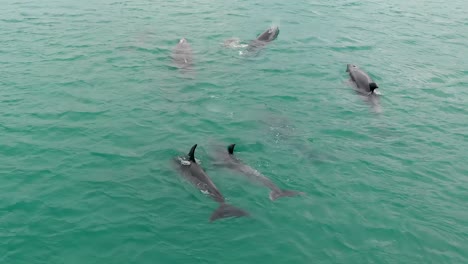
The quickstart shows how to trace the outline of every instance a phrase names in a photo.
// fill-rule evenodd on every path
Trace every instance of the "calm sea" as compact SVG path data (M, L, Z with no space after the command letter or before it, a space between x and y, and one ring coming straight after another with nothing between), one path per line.
M27 264L230 263L468 263L468 41L468 5L466 1L418 0L244 1L182 1L0 0L0 264ZM251 212L249 218L224 219L210 224L209 216L218 205L187 182L171 167L171 158L185 154L195 142L199 145L196 156L229 203ZM237 143L237 156L283 188L305 192L306 196L268 200L268 189L252 183L237 173L213 165L213 146ZM358 64L378 83L381 94L378 110L352 90L345 70L348 63ZM273 24L281 27L278 38L256 54L247 56L244 48L224 48L223 41L234 37L246 44ZM169 56L181 37L187 38L193 49L193 72L187 74L177 70Z

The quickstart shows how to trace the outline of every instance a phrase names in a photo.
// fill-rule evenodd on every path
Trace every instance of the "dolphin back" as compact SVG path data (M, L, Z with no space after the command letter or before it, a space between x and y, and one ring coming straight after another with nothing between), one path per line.
M249 213L241 209L231 205L225 203L221 203L219 207L214 211L210 218L210 222L223 218L236 217L249 216Z
M260 41L270 42L276 39L279 34L279 28L275 26L269 28L257 37L257 40Z
M304 195L304 193L302 192L290 190L283 190L277 189L279 190L275 190L271 191L269 196L271 201L273 201L281 197L289 197L301 195Z
M187 40L184 38L182 38L173 50L172 57L173 60L176 65L180 68L188 68L192 65L193 61L192 56L193 56L191 47Z
M373 93L375 89L379 88L378 86L367 73L355 65L353 64L348 64L347 66L347 70L346 70L349 74L351 78L355 83L357 87L357 88L365 90L367 92Z

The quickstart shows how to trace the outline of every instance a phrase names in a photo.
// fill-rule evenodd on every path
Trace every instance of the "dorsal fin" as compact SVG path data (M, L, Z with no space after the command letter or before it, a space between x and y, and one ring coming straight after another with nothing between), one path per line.
M228 150L229 154L231 154L232 155L234 151L234 148L236 144L232 144L228 146Z
M193 162L196 162L195 159L194 155L196 147L197 147L197 144L195 144L191 149L188 154L189 160Z
M369 88L372 93L375 89L379 88L378 87L377 84L373 82L371 83L369 83Z

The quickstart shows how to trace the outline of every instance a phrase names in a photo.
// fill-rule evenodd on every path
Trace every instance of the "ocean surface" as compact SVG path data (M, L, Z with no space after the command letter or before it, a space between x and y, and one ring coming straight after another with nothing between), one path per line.
M0 264L33 264L224 263L468 263L468 5L467 1L417 0L245 1L214 1L202 0L182 1L0 0ZM224 219L210 223L208 218L219 205L182 178L170 162L174 157L186 154L194 143L199 144L195 155L229 203L250 212L250 217ZM305 196L281 198L273 202L268 197L269 190L246 179L241 175L214 165L214 148L236 142L236 155L282 188L306 192ZM354 63L370 74L381 88L377 109L352 90L346 70L347 63ZM280 27L279 37L257 53L249 55L244 47L223 47L224 40L235 37L245 45L273 24ZM187 73L178 69L171 59L172 50L183 36L193 46L193 70Z

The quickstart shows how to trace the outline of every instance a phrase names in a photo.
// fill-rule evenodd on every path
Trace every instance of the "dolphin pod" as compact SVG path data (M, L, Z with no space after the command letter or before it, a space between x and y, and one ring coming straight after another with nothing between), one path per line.
M208 195L215 201L219 203L219 207L213 212L210 218L210 222L223 218L249 216L248 212L244 210L228 204L225 202L225 198L204 170L197 162L195 158L195 150L198 144L195 144L184 158L178 157L174 160L180 174L190 182L203 193ZM281 189L277 186L268 178L250 166L245 164L233 154L234 150L235 144L230 144L226 152L225 150L221 155L220 162L217 164L239 172L251 179L261 184L270 189L269 199L273 201L281 197L290 197L304 194L303 192Z
M372 79L369 75L357 66L353 64L347 64L346 72L348 72L351 80L354 84L358 93L369 97L370 101L374 104L378 104L378 100L375 93L375 89L380 88ZM181 38L178 43L174 48L172 54L172 58L175 65L180 69L189 70L193 63L193 53L190 45L186 38ZM251 41L247 46L247 51L252 52L256 51L266 46L270 42L274 41L278 36L280 31L278 26L271 26L257 37L256 39ZM232 38L224 41L224 47L241 47L239 38Z
M249 212L231 205L227 204L224 197L205 171L197 162L195 158L195 150L198 144L195 144L184 158L178 157L176 164L181 174L198 189L209 196L220 205L210 216L210 222L224 218L249 216ZM267 187L270 191L269 198L273 201L281 197L287 197L303 195L303 192L281 189L276 185L269 178L250 166L246 164L234 155L235 144L231 144L218 158L220 162L216 164L238 172L250 179ZM379 87L367 73L354 64L347 64L346 72L349 74L350 79L354 84L357 92L366 96L373 104L378 105L377 96L375 92ZM191 46L185 38L181 38L173 50L172 57L174 64L180 69L190 69L193 63ZM247 51L254 51L260 49L277 38L279 34L279 28L276 26L272 26L265 31L247 45ZM239 46L240 40L235 37L224 42L225 47L235 47Z
M190 182L201 191L207 194L215 201L219 203L219 207L213 212L210 218L210 221L214 221L221 218L235 217L248 216L249 214L245 211L239 208L233 206L226 203L224 197L210 178L199 164L197 164L195 157L195 150L198 144L195 144L190 150L186 158L188 160L182 160L178 159L176 163L182 175Z

